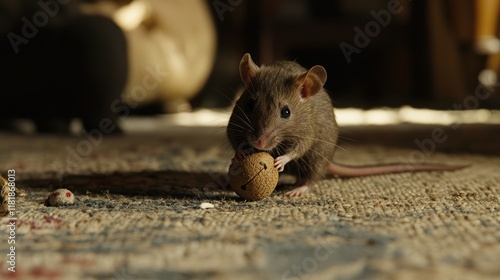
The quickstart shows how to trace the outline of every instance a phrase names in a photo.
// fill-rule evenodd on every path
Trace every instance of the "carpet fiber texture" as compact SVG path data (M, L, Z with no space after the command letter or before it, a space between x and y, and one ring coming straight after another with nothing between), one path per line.
M0 137L0 171L5 178L8 170L15 169L15 183L28 194L16 198L15 213L15 274L8 270L8 244L10 216L1 218L0 239L0 279L338 279L500 279L500 157L467 153L424 153L416 148L390 148L378 145L343 145L345 149L337 152L335 161L352 165L373 163L429 161L472 165L460 171L408 173L345 179L330 178L318 182L301 198L289 199L282 193L290 188L291 178L284 178L271 197L258 202L245 202L231 191L216 188L227 184L226 173L232 155L221 130L199 129L182 132L144 133L125 136L88 137L26 136L2 133ZM56 188L67 188L76 195L76 204L62 207L46 207L43 202ZM213 208L203 209L199 206L205 202L213 204Z

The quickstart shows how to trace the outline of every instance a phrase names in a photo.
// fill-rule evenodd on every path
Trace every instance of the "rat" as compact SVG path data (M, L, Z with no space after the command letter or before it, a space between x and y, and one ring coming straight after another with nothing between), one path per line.
M324 87L327 77L327 71L321 66L317 65L307 69L292 61L277 61L271 64L259 66L254 63L250 54L246 53L240 61L239 70L245 89L236 100L227 128L227 137L235 153L234 161L240 160L249 154L258 151L268 152L275 158L274 165L279 171L294 175L297 179L297 187L285 193L290 197L300 196L307 190L309 185L329 174L341 177L352 177L404 172L431 171L451 171L460 169L466 166L454 166L442 164L408 164L398 163L366 166L348 166L334 163L333 159L337 144L339 132L331 99Z

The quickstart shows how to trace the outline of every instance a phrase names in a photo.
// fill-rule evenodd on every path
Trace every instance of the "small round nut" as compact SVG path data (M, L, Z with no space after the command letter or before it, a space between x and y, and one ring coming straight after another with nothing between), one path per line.
M60 206L73 204L75 200L75 198L74 194L70 191L66 189L56 189L48 198L46 204L48 206Z
M274 190L278 182L279 175L278 171L274 166L274 158L269 154L265 152L260 152L246 156L241 162L237 162L231 165L229 169L230 185L234 192L242 198L253 201L260 200L270 196Z

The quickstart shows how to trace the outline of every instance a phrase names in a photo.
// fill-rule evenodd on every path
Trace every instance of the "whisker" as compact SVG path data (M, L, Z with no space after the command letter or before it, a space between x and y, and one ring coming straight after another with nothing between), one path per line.
M244 119L240 116L236 114L236 115L233 116L237 117L244 125L248 126L245 128L246 127L241 127L246 129L251 131L251 132L255 131L255 130L251 124L250 120L249 120L247 116L247 120ZM235 124L234 120L232 123L231 121L231 125L235 125Z
M233 115L237 117L245 124L250 128L252 132L255 131L255 130L251 124L252 123L250 119L244 110L236 103L235 105L243 114L243 115L246 119L246 120L242 118L242 117L237 114L236 115L233 111Z
M297 138L310 139L317 141L329 144L335 147L335 148L342 149L340 150L347 151L344 148L338 145L334 142L312 137L301 136Z
M246 89L250 95L253 99L257 99L256 98L250 89L250 88L247 87ZM250 80L250 85L253 91L255 88L255 87L251 79Z
M342 135L339 135L338 138L340 139L352 141L357 142L359 142L359 140L352 138L347 137Z
M233 123L230 124L230 126L228 126L227 130L229 130L239 132L244 132L248 131L248 128L241 125L237 124L233 122ZM236 129L233 127L239 128L241 129Z
M315 153L324 159L331 164L333 164L332 159L329 159L320 153L313 149L313 147L311 147L310 151L314 152Z

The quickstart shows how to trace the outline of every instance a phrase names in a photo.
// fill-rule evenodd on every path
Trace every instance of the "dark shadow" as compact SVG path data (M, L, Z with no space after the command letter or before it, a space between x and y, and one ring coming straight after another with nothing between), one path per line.
M169 196L174 198L185 199L198 199L202 197L211 199L222 200L234 199L239 200L229 188L224 189L225 184L229 182L225 173L210 173L194 172L172 171L144 171L142 172L116 172L109 174L81 175L70 175L64 176L61 181L57 178L40 179L18 180L18 185L33 188L46 188L53 190L60 188L67 188L73 191L81 193L91 192L96 193L101 193L105 192L109 193L127 195Z

